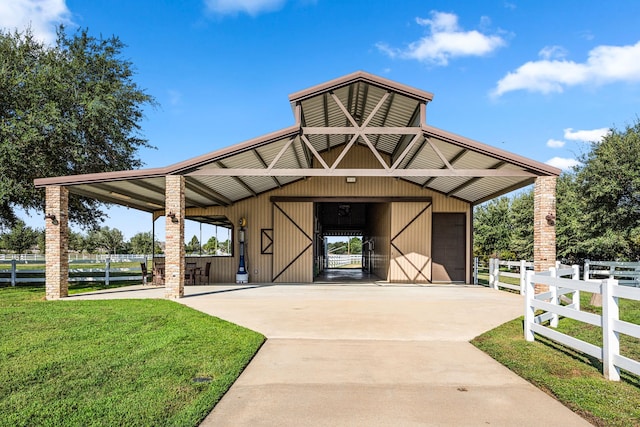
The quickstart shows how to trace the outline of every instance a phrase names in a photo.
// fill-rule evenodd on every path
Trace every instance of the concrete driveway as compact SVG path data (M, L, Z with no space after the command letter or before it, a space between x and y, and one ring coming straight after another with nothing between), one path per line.
M519 295L473 286L415 286L363 284L342 285L265 285L189 286L180 303L260 332L267 336L268 340L238 380L201 425L206 427L213 426L530 426L548 425L586 426L590 424L471 345L468 341L483 332L521 315L523 303ZM103 294L101 297L162 297L163 289L147 289ZM95 293L81 298L100 297Z

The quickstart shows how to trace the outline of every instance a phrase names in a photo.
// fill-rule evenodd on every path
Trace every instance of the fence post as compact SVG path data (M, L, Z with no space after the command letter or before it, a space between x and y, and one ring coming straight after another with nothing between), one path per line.
M590 267L590 261L589 259L585 259L584 264L583 280L588 282L590 271L589 273Z
M526 262L523 258L523 260L520 260L520 294L524 294L526 290L525 282L526 278Z
M575 290L572 295L572 304L575 310L580 310L580 292L579 290ZM575 264L571 266L573 270L572 279L573 280L579 281L580 277L579 266Z
M551 304L558 305L558 287L555 283L548 288L551 294ZM550 322L550 327L557 328L559 321L559 317L557 313L553 313ZM550 276L553 278L557 278L557 271L555 267L549 267Z
M474 257L474 261L473 272L474 270L473 279L473 283L474 285L478 285L478 275L479 263L479 259L478 257Z
M15 287L17 282L17 261L14 259L12 259L11 262L11 286Z
M535 320L535 310L532 306L532 302L535 297L535 291L533 285L533 278L534 272L530 270L527 270L525 276L525 290L524 294L525 298L524 326L524 330L525 340L531 342L535 340L534 334L531 327Z
M494 287L495 278L494 277L494 271L493 267L495 260L494 258L489 258L489 287L493 289Z
M106 258L105 263L105 286L109 286L110 278L110 258Z
M618 281L614 279L606 279L602 281L601 288L603 304L602 311L603 354L603 374L608 380L615 381L620 381L620 369L614 365L613 357L620 354L620 346L619 333L614 330L615 324L619 317L618 297L613 296L613 289L618 285Z

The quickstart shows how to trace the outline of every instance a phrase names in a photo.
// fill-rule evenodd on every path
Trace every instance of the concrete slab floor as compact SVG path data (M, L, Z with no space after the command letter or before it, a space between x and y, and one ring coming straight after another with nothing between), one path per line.
M205 427L218 426L474 426L482 425L517 426L551 425L586 426L590 424L468 343L474 336L521 315L523 308L522 296L475 286L444 285L440 286L386 285L371 282L342 284L237 285L187 286L180 303L263 333L269 339L240 377L201 425ZM138 298L162 297L164 288L136 287L73 297L68 299Z

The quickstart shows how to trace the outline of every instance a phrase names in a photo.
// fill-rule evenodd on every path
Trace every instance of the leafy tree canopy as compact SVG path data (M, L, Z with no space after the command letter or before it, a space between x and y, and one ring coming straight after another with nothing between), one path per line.
M138 254L151 254L153 250L153 238L151 232L139 232L133 236L130 240L131 249L133 253ZM155 250L158 254L160 250L160 244L156 241Z
M582 248L596 256L611 259L631 259L640 257L640 120L621 131L614 129L600 142L592 143L591 150L580 158L583 165L577 172L576 177L578 189L586 203L585 239L582 243Z
M582 262L586 258L597 260L640 260L640 155L640 119L635 124L628 126L622 131L614 129L600 142L591 143L590 151L579 157L581 164L572 171L563 173L558 179L556 188L557 204L557 215L556 228L558 257L572 263ZM529 190L509 198L503 197L476 207L474 213L474 251L479 256L497 254L504 259L531 259L533 254L533 191Z
M69 36L61 25L55 46L48 46L35 39L31 30L11 32L0 31L0 223L9 226L17 222L16 209L45 211L44 191L33 187L34 178L133 169L143 166L137 155L138 148L151 146L139 134L144 105L155 105L154 98L138 87L133 80L133 65L121 56L124 45L117 37L102 39L91 37L85 28ZM95 228L104 217L100 202L71 195L70 200L70 220L82 226Z
M42 231L36 230L28 226L21 220L17 220L12 228L7 232L0 236L0 241L3 248L12 252L20 254L27 253L30 248L38 244L39 237L43 234Z
M116 254L119 249L123 249L125 243L123 233L116 228L112 228L105 226L95 230L90 230L88 237L91 246L104 249L108 253Z

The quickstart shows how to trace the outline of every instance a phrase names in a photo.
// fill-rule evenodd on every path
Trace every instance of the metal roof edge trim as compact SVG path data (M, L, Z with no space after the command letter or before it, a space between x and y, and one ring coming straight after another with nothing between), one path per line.
M55 177L39 178L34 180L35 187L38 188L57 185L62 186L86 184L104 182L132 179L137 179L161 177L167 175L167 168L152 168L148 169L142 169L85 174L71 175Z
M318 95L325 92L345 86L358 81L363 81L401 94L418 100L427 102L432 101L434 94L384 78L362 71L358 71L353 73L334 79L300 91L295 92L289 95L289 99L292 104Z
M504 160L522 167L524 167L546 175L553 175L558 176L562 173L561 169L515 154L511 152L494 147L456 134L439 129L429 125L422 125L423 132L429 136L437 137L449 142L490 156L499 159Z

